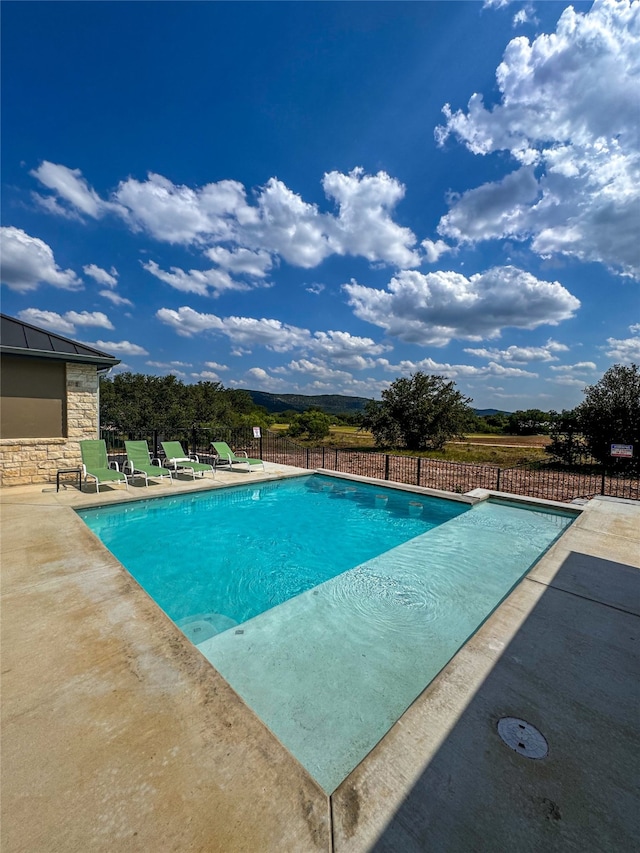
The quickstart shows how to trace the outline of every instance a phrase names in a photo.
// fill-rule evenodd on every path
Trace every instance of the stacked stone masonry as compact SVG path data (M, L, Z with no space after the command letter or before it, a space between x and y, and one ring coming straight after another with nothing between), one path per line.
M0 486L55 482L57 469L80 466L81 460L79 440L98 438L99 408L97 368L93 365L66 363L66 389L67 397L66 438L0 439Z

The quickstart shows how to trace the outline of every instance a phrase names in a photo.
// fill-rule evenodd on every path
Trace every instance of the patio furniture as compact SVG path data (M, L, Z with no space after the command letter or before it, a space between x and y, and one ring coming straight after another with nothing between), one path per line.
M265 470L264 463L262 460L248 457L247 451L240 451L236 454L226 442L212 442L211 445L217 455L219 462L226 463L232 469L233 464L243 464L247 465L247 470L250 471L252 466L261 465L263 470Z
M57 469L56 478L56 492L59 492L60 486L60 475L65 474L73 474L77 475L78 481L78 490L82 490L82 467L76 466L77 467L72 467ZM63 481L62 486L66 491L66 485Z
M119 470L118 462L109 462L107 455L105 440L83 440L79 441L83 465L82 468L85 480L89 477L94 478L96 483L96 493L101 485L124 481L125 487L128 488L127 476Z
M180 443L176 441L168 442L163 441L162 446L166 459L164 463L175 471L191 471L194 480L197 472L202 478L206 472L210 472L215 480L215 465L204 463L200 463L197 455L193 454L190 456L185 453Z
M147 488L149 478L163 478L168 477L172 485L172 475L170 470L160 466L158 459L151 459L147 443L146 441L125 441L125 445L127 456L127 460L122 469L132 477L144 477Z

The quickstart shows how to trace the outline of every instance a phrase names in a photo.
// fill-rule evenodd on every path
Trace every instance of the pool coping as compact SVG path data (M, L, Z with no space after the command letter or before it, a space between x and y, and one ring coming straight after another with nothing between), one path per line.
M634 535L640 504L596 499L583 506L543 502L482 490L450 498L470 503L493 497L569 510L577 514L574 522L342 785L328 798L195 649L136 585L128 582L119 563L89 533L83 534L67 510L149 497L141 488L140 494L45 494L37 487L1 489L2 523L3 668L10 671L3 681L3 835L11 850L36 849L45 837L57 840L51 847L109 849L115 839L126 840L130 849L146 849L176 837L175 823L181 824L180 849L241 850L366 850L386 837L400 838L399 817L417 788L482 685L500 665L501 657L544 594L589 602L610 620L629 618L629 572L613 591L600 589L594 580L589 593L553 583L569 552L585 554L596 560L640 568L637 552L640 534ZM124 721L125 735L116 743L99 729L86 736L90 706L96 714L94 694L108 683L128 698L128 706L100 708L109 725ZM81 654L61 629L61 619L71 611L78 634L85 636L89 622L108 631L110 656L105 660L102 642ZM180 484L181 493L312 472L275 465L264 475ZM72 791L61 780L77 777L85 766L93 767L93 782L115 765L119 772L107 795L101 786ZM162 774L142 747L136 725L166 748L164 757L175 778ZM73 734L62 749L45 736L53 719ZM24 636L19 618L31 617L40 643ZM440 826L423 827L435 850L446 819L441 815ZM35 795L44 806L28 824L26 808ZM177 784L188 778L198 780L188 799ZM488 750L498 766L504 759L502 743ZM444 497L443 493L409 487L404 490ZM398 484L365 478L367 482L395 489ZM35 653L45 639L51 648L45 655ZM410 818L419 824L426 816L418 809ZM167 485L153 494L177 494ZM525 824L530 832L537 831L535 817ZM197 767L188 750L199 748ZM69 699L78 705L69 720ZM627 836L630 827L617 825L616 830ZM30 538L18 537L23 528L31 531ZM516 836L523 819L514 817ZM26 677L11 676L17 667ZM43 601L52 612L42 613Z

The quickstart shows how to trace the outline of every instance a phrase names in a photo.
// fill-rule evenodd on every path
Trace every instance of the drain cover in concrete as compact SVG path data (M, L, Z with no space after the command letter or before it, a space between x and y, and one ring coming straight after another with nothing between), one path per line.
M543 759L548 753L548 745L546 740L539 730L524 720L512 717L504 717L499 720L497 725L498 733L505 744L522 756L533 759Z

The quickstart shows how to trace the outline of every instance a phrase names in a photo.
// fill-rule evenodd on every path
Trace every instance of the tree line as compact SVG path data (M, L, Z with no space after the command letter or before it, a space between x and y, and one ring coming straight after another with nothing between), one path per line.
M611 461L611 444L632 445L635 459L640 449L640 371L636 364L628 366L617 364L609 369L598 382L584 388L585 400L573 410L543 412L535 409L478 418L469 405L472 401L459 392L452 381L447 382L442 377L417 373L410 377L398 379L383 393L381 401L372 401L366 405L363 427L373 432L377 446L404 448L418 451L431 449L440 450L451 439L464 438L466 433L478 428L480 420L488 421L493 429L517 435L548 434L552 438L546 449L551 456L566 464L575 464L588 457L602 463Z
M446 442L474 431L492 431L515 435L548 434L551 440L546 449L555 459L573 465L588 456L603 464L611 459L611 444L633 445L636 459L640 448L640 369L634 364L628 366L617 364L609 369L598 382L584 389L585 399L575 409L545 412L535 409L478 417L470 406L472 400L457 389L453 381L420 372L397 379L381 394L381 400L368 402L363 413L337 417L314 407L304 412L268 413L264 407L256 406L247 391L226 388L219 382L183 383L172 375L162 377L127 373L101 379L100 392L101 424L120 431L139 432L157 429L168 434L192 425L226 429L247 426L267 427L286 418L291 436L319 440L325 437L334 423L349 423L371 432L377 447L386 449L441 450Z
M255 406L248 392L235 389L226 388L219 382L202 381L194 384L183 383L173 375L157 376L125 372L112 377L102 377L100 384L100 418L102 426L124 432L139 432L155 430L170 434L193 425L222 426L226 428L244 426L267 425L266 414Z
M120 432L138 433L155 430L167 434L175 434L188 427L197 426L223 430L257 426L267 428L278 422L288 422L290 435L320 439L329 433L330 426L336 424L359 425L360 419L356 414L328 415L318 409L310 409L305 412L289 411L269 413L265 407L256 405L247 391L224 387L220 382L202 381L188 385L173 375L159 376L124 372L113 377L102 377L100 383L100 421L102 427Z

